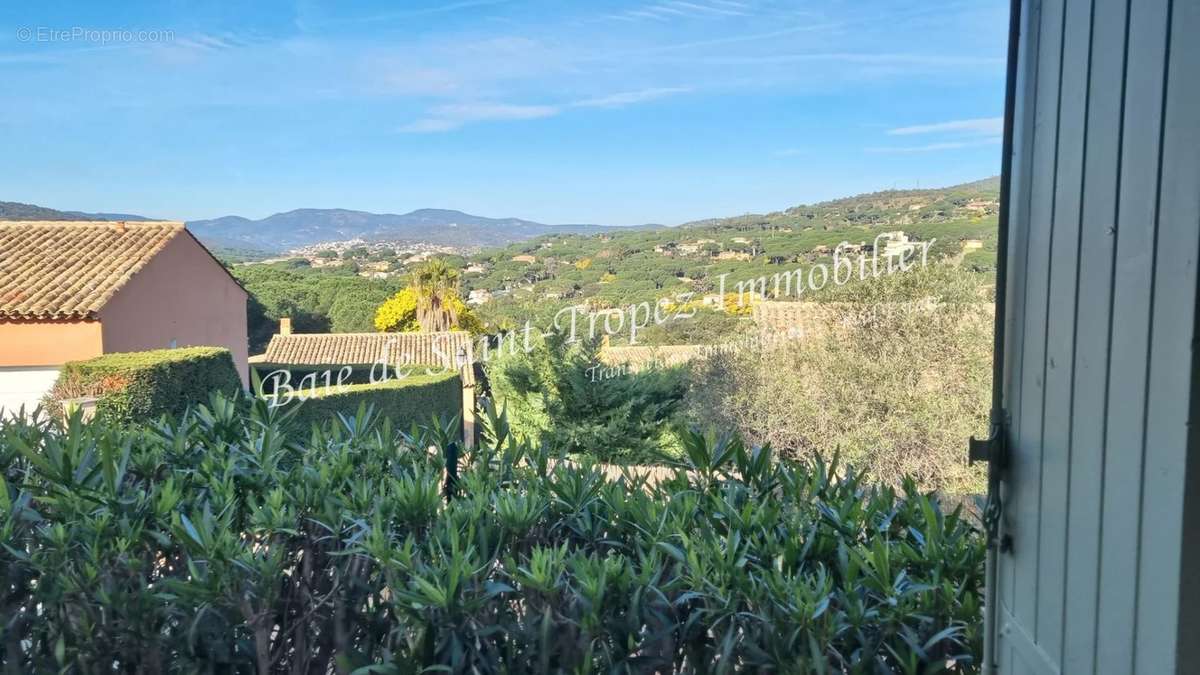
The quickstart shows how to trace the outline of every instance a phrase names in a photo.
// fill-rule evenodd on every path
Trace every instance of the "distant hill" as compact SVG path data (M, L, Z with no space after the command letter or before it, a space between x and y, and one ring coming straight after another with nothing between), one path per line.
M187 222L188 228L212 250L245 253L273 253L327 241L356 239L430 244L474 248L501 247L555 234L611 234L670 229L657 224L633 228L582 224L549 225L517 218L489 218L446 209L421 209L402 214L380 214L344 209L297 209L254 220L235 215ZM707 228L740 230L813 225L829 230L845 226L873 228L934 224L995 215L998 209L999 177L944 188L882 191L808 205L800 205L778 212L701 220L683 224L683 228ZM141 215L63 211L14 202L0 202L0 220L149 220Z
M380 214L344 209L298 209L255 220L235 215L187 222L187 227L213 251L268 254L327 241L355 239L435 244L471 248L501 246L550 234L593 234L611 229L606 226L587 224L549 225L516 218L488 218L445 209L422 209L403 214ZM0 201L0 220L34 220L145 221L154 219L132 214L63 211L25 203Z
M354 239L418 242L467 247L498 247L555 234L598 234L656 230L665 226L613 227L586 224L548 225L515 218L486 218L452 210L422 209L403 214L380 214L340 209L299 209L257 220L228 216L211 220L188 222L188 227L208 245L280 251L324 241ZM904 226L939 223L994 215L998 209L999 177L944 188L882 191L809 205L796 206L779 212L702 220L683 224L684 228L746 228L811 222L829 228L841 226Z
M996 176L972 182L941 188L878 191L809 205L800 205L777 212L708 219L686 223L682 227L699 228L711 228L801 224L808 223L819 224L827 229L842 226L906 226L918 224L932 224L995 215L998 211L1000 178Z
M0 201L0 220L34 220L57 221L146 221L154 219L132 214L100 213L89 213L73 211L62 211L25 203Z
M187 227L202 240L224 247L236 245L249 248L280 251L327 241L359 238L370 241L392 241L468 247L500 246L554 233L593 234L616 228L586 224L549 225L516 218L487 218L453 210L422 209L403 214L380 214L342 209L298 209L256 220L233 215L209 220L191 221Z
M127 221L131 222L160 220L159 219L146 217L132 214L110 213L93 213L89 214L80 214L90 216L100 220L111 221Z

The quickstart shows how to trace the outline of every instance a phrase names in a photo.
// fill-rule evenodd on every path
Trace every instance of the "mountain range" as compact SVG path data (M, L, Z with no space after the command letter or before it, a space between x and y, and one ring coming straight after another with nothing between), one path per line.
M298 209L255 220L234 216L187 222L188 228L203 241L225 247L237 246L272 251L286 250L326 241L356 239L469 247L486 247L503 245L553 233L592 234L611 229L605 226L586 224L549 225L516 218L492 218L477 216L454 210L422 209L403 214L380 214L342 209Z
M517 218L489 218L446 209L421 209L402 214L381 214L343 209L297 209L254 220L235 215L187 222L188 229L214 251L275 253L323 242L356 239L405 243L421 243L468 248L484 248L502 246L550 234L588 234L658 228L662 225L648 225L631 228L584 224L549 225ZM919 190L890 190L795 207L778 212L702 220L683 224L684 228L730 227L793 222L798 219L830 225L903 225L919 222L939 222L994 213L999 191L998 176L979 181L941 188ZM56 210L28 204L0 201L0 220L151 220L140 215Z
M279 252L322 242L355 239L433 244L468 248L498 246L555 233L593 234L616 228L590 224L549 225L517 218L489 218L446 209L421 209L402 214L381 214L343 209L298 209L255 220L235 215L186 222L188 229L212 249ZM0 201L0 220L48 220L143 221L152 219L137 215L56 210L29 204Z

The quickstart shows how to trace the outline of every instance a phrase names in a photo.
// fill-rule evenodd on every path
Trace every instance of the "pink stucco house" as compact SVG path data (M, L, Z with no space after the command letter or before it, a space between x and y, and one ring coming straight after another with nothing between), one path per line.
M54 382L63 363L108 353L191 346L218 346L230 349L244 385L247 381L247 293L206 249L178 222L0 222L0 410L34 406Z

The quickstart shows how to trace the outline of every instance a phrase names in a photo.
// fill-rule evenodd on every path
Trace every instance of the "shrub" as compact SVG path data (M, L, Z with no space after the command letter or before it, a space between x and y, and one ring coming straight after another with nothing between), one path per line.
M384 331L415 332L420 330L420 326L417 320L417 295L411 288L405 288L388 299L376 308L374 319L375 330Z
M257 363L250 366L261 382L263 394L273 394L276 387L283 389L283 385L308 388L314 383L322 388L326 380L325 372L329 372L330 381L336 384L341 366ZM343 364L351 366L351 370L341 379L344 384L372 384L372 373L377 381L381 376L381 370L377 364ZM433 364L403 364L403 372L420 375L444 370L444 366ZM279 375L281 371L288 374Z
M803 338L712 357L695 367L686 410L692 420L738 430L753 443L771 443L785 456L803 459L832 446L882 481L898 486L906 475L915 478L922 486L961 494L983 492L984 472L967 467L965 446L970 435L986 435L990 397L992 319L986 298L980 296L977 276L944 267L917 270L843 287L824 296L831 301Z
M50 409L57 412L65 399L86 396L97 396L96 415L124 424L149 422L164 414L179 415L190 405L206 401L212 391L232 393L243 388L231 356L227 349L212 347L190 347L184 348L108 354L84 361L67 362L46 400Z
M994 273L997 266L997 252L994 250L979 249L966 253L963 257L963 265L969 269L978 272L989 272Z
M429 375L410 375L402 379L392 379L374 384L355 384L346 386L339 393L334 386L326 393L323 382L319 380L315 389L303 390L303 401L298 390L290 402L284 401L283 408L297 408L294 422L306 428L313 423L320 423L335 417L340 413L352 415L363 404L371 406L380 414L402 428L407 428L415 424L427 424L435 417L449 418L462 416L462 387L460 375L453 372L436 372ZM293 379L292 387L299 384Z
M9 672L509 673L690 672L884 673L975 672L981 641L980 608L984 543L966 521L908 483L902 493L869 485L860 473L816 460L799 464L773 461L769 448L751 449L732 439L684 434L684 457L674 474L656 483L563 460L553 452L513 441L503 418L489 418L484 445L464 459L448 501L442 500L444 455L423 450L432 442L446 450L444 432L408 437L365 409L303 434L288 431L287 415L260 400L242 405L219 397L180 420L136 431L104 423L0 422L0 579L1 665Z
M542 438L568 452L585 454L602 461L646 462L656 459L672 420L681 405L686 388L680 369L651 369L636 373L624 368L605 369L599 360L598 343L585 341L567 343L563 336L552 334L543 337L527 351L505 354L489 363L488 378L498 403L512 415L517 433L532 438Z
M383 332L416 332L422 330L418 317L419 295L413 288L409 287L398 292L386 300L375 309L373 324L376 330ZM455 318L450 330L461 330L477 333L482 332L483 326L471 307L465 304L457 294L451 293L445 299L447 306L452 309Z

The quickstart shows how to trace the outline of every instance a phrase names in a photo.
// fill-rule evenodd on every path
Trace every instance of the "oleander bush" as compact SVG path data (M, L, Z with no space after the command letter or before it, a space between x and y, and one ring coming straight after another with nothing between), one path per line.
M96 415L118 423L131 423L157 418L162 415L179 415L189 406L205 402L213 390L231 394L240 390L242 385L229 349L203 346L106 354L95 358L65 364L45 403L48 410L54 413L61 412L63 400L80 397L97 397Z
M504 416L488 412L484 444L457 460L449 423L406 434L365 407L304 433L289 432L292 412L218 394L180 419L131 428L99 421L6 420L0 426L0 666L18 673L670 673L919 673L976 671L980 641L983 541L964 518L909 485L903 492L871 486L860 472L816 459L803 463L774 460L770 448L750 448L732 438L683 433L680 466L654 483L632 469L613 471L513 439Z

